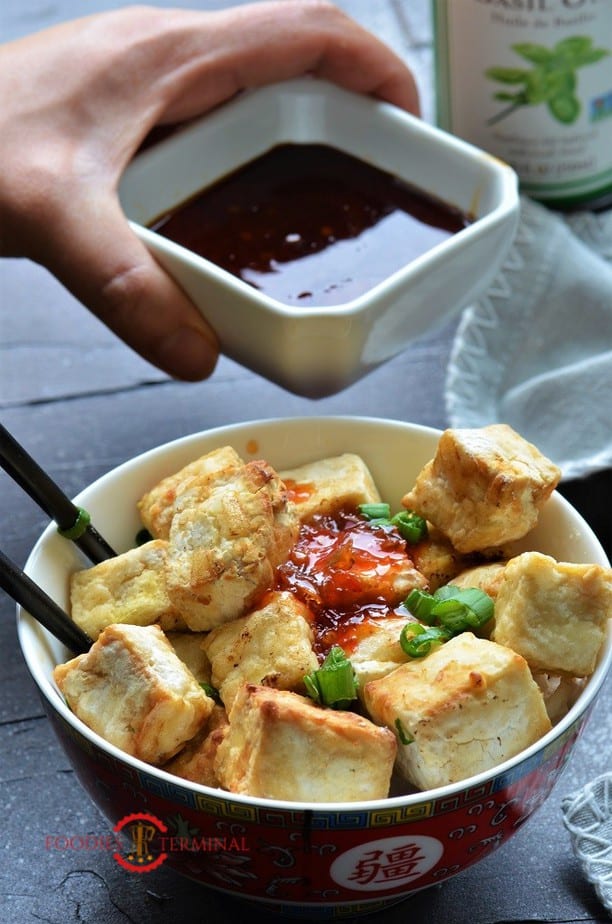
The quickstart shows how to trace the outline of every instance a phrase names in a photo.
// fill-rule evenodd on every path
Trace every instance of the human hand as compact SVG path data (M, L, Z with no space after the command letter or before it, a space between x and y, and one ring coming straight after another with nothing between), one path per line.
M372 94L413 112L418 112L417 90L410 71L386 46L325 0L273 0L211 12L133 7L71 21L0 47L0 85L4 102L0 112L0 255L28 257L46 267L95 315L142 356L171 375L188 380L204 379L213 369L219 352L215 335L185 294L155 261L130 228L118 202L117 187L124 169L153 126L188 120L233 96L237 91L310 73L358 92Z

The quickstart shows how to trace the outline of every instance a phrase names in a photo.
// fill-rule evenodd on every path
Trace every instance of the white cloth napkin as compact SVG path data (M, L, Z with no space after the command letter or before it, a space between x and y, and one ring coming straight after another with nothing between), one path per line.
M476 427L497 422L509 423L561 468L564 479L580 477L612 466L612 212L557 214L523 196L518 231L506 261L484 298L463 312L453 346L446 382L446 404L451 427Z
M594 885L597 895L612 918L612 773L608 772L588 783L576 793L565 798L562 803L563 822L570 835L572 846L586 877Z

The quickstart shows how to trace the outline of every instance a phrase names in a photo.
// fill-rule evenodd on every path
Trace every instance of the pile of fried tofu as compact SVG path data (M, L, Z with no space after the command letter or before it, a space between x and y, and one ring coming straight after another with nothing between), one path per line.
M71 616L95 641L90 651L56 667L53 677L70 708L92 730L127 753L192 782L258 797L303 802L349 802L385 798L391 792L434 789L492 768L539 740L572 705L597 662L612 611L612 571L599 565L560 562L536 550L510 556L506 550L529 533L560 478L560 470L508 426L500 424L474 430L446 430L435 453L404 497L403 505L428 520L428 537L407 548L406 559L381 588L373 576L363 584L364 602L384 596L394 612L384 619L376 616L348 653L358 684L358 698L349 710L322 707L307 696L303 678L320 666L314 643L313 616L305 602L276 584L275 575L294 547L302 525L313 518L381 500L365 461L350 452L277 473L266 461L245 461L229 446L214 450L148 489L138 507L151 541L71 576ZM410 588L433 590L448 584L482 588L494 601L494 616L478 633L462 632L421 658L410 658L399 645L402 628L415 618L400 606Z

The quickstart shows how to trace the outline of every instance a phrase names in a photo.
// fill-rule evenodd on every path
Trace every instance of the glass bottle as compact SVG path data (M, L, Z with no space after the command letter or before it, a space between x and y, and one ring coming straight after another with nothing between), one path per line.
M433 0L438 125L509 163L519 175L522 192L556 209L585 208L594 210L612 205L612 0Z

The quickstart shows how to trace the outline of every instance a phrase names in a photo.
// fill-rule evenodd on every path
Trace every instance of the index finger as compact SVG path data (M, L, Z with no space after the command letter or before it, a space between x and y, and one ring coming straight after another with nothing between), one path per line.
M206 111L242 90L307 74L327 79L355 92L370 94L417 114L419 110L418 90L411 70L389 47L326 0L270 0L208 13L189 13L185 11L164 11L174 25L159 38L167 46L165 74L161 75L163 86L163 102L158 113L158 121L181 121ZM156 81L155 95L159 98L160 83Z

